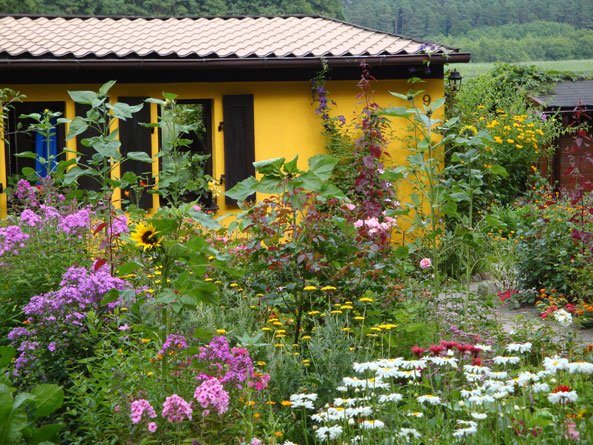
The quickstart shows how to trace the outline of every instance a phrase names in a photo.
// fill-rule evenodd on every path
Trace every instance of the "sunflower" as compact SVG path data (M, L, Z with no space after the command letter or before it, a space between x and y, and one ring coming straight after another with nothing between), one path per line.
M158 233L155 228L152 224L146 225L141 222L136 226L136 230L130 235L130 240L136 243L136 245L143 247L145 251L161 245L162 238L156 238Z

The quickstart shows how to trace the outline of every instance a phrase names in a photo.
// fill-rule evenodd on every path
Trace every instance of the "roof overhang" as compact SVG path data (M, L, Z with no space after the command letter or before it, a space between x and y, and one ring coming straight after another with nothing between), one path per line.
M324 62L331 68L354 67L364 63L374 67L396 67L429 64L467 63L470 59L470 52L451 54L409 55L363 56L314 58L310 57L302 58L291 57L287 58L210 58L200 59L190 58L186 59L112 58L83 58L79 59L65 58L0 58L0 70L58 69L81 70L89 69L148 70L186 69L199 70L211 70L235 68L247 69L276 68L322 68Z

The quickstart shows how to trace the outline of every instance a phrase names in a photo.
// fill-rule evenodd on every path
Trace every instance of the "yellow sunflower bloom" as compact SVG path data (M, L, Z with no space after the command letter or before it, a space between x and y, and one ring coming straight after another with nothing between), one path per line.
M161 239L156 236L159 232L156 231L155 227L151 224L146 225L141 222L136 226L136 230L131 234L130 239L132 241L137 245L143 247L144 251L157 247L161 246L162 237Z

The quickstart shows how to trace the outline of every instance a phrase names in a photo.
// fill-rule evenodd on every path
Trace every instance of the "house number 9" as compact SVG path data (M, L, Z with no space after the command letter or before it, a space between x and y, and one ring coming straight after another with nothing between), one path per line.
M431 96L428 94L424 94L422 98L423 102L425 106L429 106L431 103Z

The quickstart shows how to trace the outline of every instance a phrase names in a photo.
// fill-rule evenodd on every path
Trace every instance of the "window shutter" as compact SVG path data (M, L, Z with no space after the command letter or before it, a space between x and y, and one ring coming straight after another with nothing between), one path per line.
M253 95L228 95L223 97L223 118L225 169L225 187L227 191L237 183L255 174L253 163L255 159L254 126ZM226 197L226 204L232 204L236 201ZM255 200L255 195L251 195L248 200Z
M132 106L144 104L141 110L126 120L119 120L119 139L121 143L120 152L124 156L131 152L140 151L152 156L151 135L152 129L139 125L142 123L150 123L151 119L150 110L150 106L144 103L145 97L119 97L118 101ZM150 185L153 185L152 176L152 164L133 160L126 160L121 167L121 175L128 171L132 171ZM148 193L148 188L142 194L138 204L138 208L147 209L152 207L152 194Z
M33 121L32 119L19 119L20 115L37 113L42 114L45 109L64 114L65 110L65 102L23 102L14 104L14 108L10 109L8 113L8 120L7 133L8 144L5 149L5 157L6 175L22 174L22 169L25 167L36 169L36 161L33 159L13 156L16 154L28 151L36 153L36 132L32 131L26 133L25 131ZM58 161L66 159L63 150L65 143L65 125L58 125L55 129L56 135L56 146L58 157ZM22 125L20 129L18 127L18 122Z

